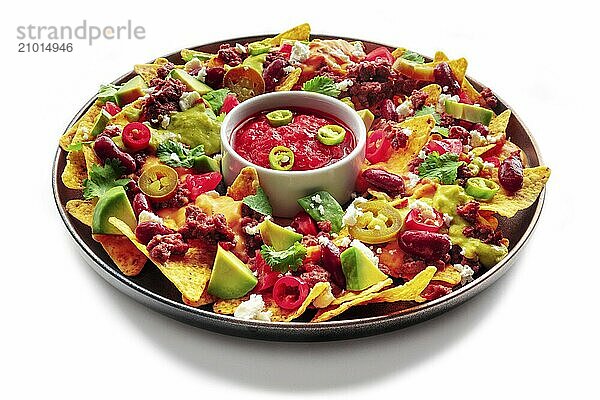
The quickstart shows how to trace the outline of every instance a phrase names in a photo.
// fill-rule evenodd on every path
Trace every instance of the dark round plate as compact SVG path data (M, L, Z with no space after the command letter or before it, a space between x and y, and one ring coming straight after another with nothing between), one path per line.
M119 290L148 307L180 321L205 329L230 335L266 340L283 341L320 341L356 338L378 334L402 328L432 318L465 302L488 287L505 273L514 262L516 255L531 234L539 218L543 203L545 191L541 193L538 199L530 208L520 211L513 219L500 219L500 227L507 236L511 244L508 256L473 282L439 299L419 305L404 303L376 304L354 307L331 321L316 324L306 322L274 323L240 320L233 317L216 314L207 306L200 308L189 307L181 302L181 293L154 267L149 265L136 277L124 276L105 253L101 246L92 239L89 229L67 213L65 207L66 201L81 197L80 191L67 189L59 178L66 164L66 153L58 147L53 168L53 191L58 210L69 232L79 247L84 258L98 274ZM521 120L513 111L508 130L511 140L525 151L532 167L541 163L538 149L532 136ZM221 43L245 43L261 40L269 36L255 36L234 39L198 46L196 50L215 53ZM71 122L70 126L76 122L94 102L94 97L84 105ZM173 62L182 63L179 52L164 56ZM382 44L363 41L367 52ZM135 75L133 71L118 79L113 83L122 83ZM510 107L505 102L499 99L498 112ZM313 34L314 38L329 39L334 37ZM481 85L469 78L477 89L481 89Z

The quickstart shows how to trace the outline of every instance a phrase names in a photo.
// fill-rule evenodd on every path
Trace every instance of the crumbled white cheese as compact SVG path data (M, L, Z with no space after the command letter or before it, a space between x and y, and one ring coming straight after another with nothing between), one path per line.
M348 247L350 245L351 241L350 237L346 236L340 240L339 245L341 247Z
M315 202L316 203L321 204L322 202L322 197L321 199L320 194L316 193L318 194L315 194L315 195L311 197L311 200Z
M287 74L288 74L292 73L295 69L295 67L291 66L287 66L283 68L283 71Z
M469 132L471 136L470 143L471 147L479 147L484 146L489 143L488 142L487 138L480 133L480 132L476 130L473 130Z
M271 321L272 311L264 311L265 307L265 304L263 300L262 295L251 294L249 299L243 302L235 309L234 314L235 317L243 319L248 320Z
M190 71L198 69L202 67L202 63L201 62L198 58L194 57L184 65L184 68L186 72L190 72Z
M325 246L329 243L329 239L325 236L322 235L317 237L317 240L319 244Z
M171 153L169 157L170 160L175 162L176 163L180 163L181 161L180 157L175 153Z
M491 169L495 168L495 164L490 162L484 161L482 165L482 170L493 170Z
M364 197L357 197L348 207L342 219L343 226L354 226L358 222L358 218L363 215L363 212L355 205L363 203L367 201Z
M399 117L406 117L412 115L414 112L413 108L412 103L408 98L404 102L399 105L396 109L396 113L397 113Z
M203 193L203 195L213 198L217 198L221 196L220 195L216 190L213 190Z
M381 247L379 247L376 249L376 253L378 254L382 254L383 250Z
M442 87L442 91L445 92L447 92L449 88L449 87L445 85L445 86Z
M461 277L461 285L464 285L474 280L473 278L474 272L470 266L466 265L458 264L454 264L453 267L460 273Z
M342 92L347 90L347 89L353 85L353 81L349 79L345 79L341 81L336 83L335 84L336 89Z
M353 43L353 46L352 55L358 58L361 58L366 56L362 42L358 41L357 41Z
M379 258L375 255L371 249L355 238L350 244L351 247L355 247L356 248L360 251L376 266L378 266L379 262Z
M320 214L323 215L325 214L324 206L322 204L318 206L317 209Z
M330 54L335 57L341 60L346 63L350 62L351 61L349 56L339 49L335 48L329 51Z
M422 217L426 219L436 219L436 214L434 208L428 204L423 201L419 200L414 200L409 204L410 209L418 209L421 213Z
M333 295L331 290L331 286L329 286L327 290L323 292L314 300L312 304L317 308L324 308L330 305L335 299Z
M219 153L217 154L212 157L215 161L219 162L221 161L223 157L221 153Z
M254 226L246 225L244 228L244 230L248 235L253 236L259 233L260 229L259 225L258 224Z
M440 112L445 112L445 101L448 100L459 102L460 100L459 96L457 95L452 96L447 94L442 93L439 97L438 102L436 109L436 111Z
M453 219L453 217L448 214L444 213L443 212L443 216L444 224L448 227L449 227Z
M194 104L201 98L198 92L194 91L190 91L192 92L184 92L181 96L179 101L179 105L182 111L185 111L193 107Z
M412 134L413 133L411 129L407 128L404 128L400 131L408 137L410 137Z
M207 72L206 67L203 66L203 67L199 69L195 78L202 82L205 82L205 79L207 75Z
M165 129L169 126L170 122L170 116L168 115L163 115L161 120L160 125L163 129Z
M409 188L414 188L418 183L421 179L420 176L411 172L409 172L407 173L408 183L405 185Z
M501 135L496 136L492 135L489 135L487 138L487 139L490 144L494 144L496 143L502 138Z
M292 232L296 232L296 231L293 227L289 226L286 226L283 228Z
M423 159L423 160L427 158L427 155L424 149L421 149L417 156L418 158Z
M158 223L162 225L164 222L162 218L155 214L146 210L143 210L139 215L138 219L138 223L147 222L154 222Z
M306 60L309 56L310 51L309 50L309 46L299 41L295 41L291 51L289 62L293 65L298 64Z
M245 54L247 52L246 47L236 42L235 49L239 54Z

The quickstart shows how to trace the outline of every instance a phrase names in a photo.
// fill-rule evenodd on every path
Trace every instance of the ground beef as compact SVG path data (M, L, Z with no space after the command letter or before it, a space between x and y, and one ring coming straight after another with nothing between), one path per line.
M501 230L495 230L489 226L477 223L472 226L468 226L463 229L463 234L467 237L469 237L481 240L484 243L494 245L500 245L500 241L502 240L503 236Z
M180 208L186 206L190 201L189 197L190 193L186 186L183 184L179 183L174 196L169 199L165 201L159 202L152 201L152 205L155 210L158 210L166 208Z
M304 264L303 269L305 272L300 273L300 278L306 282L311 288L319 282L331 282L331 276L329 272L321 266L312 263Z
M440 123L439 125L443 127L450 127L456 125L456 119L450 115L444 112L443 111L440 115Z
M185 240L200 240L209 245L215 245L222 242L222 248L229 249L235 246L235 234L227 224L224 214L217 214L209 216L198 207L194 205L191 205L186 208L186 222L178 231Z
M442 91L451 95L458 95L461 89L461 86L457 80L449 65L445 62L441 62L434 67L434 74L435 82L442 87Z
M141 223L136 227L135 232L136 237L140 243L147 245L155 236L160 235L162 236L167 235L174 234L175 232L169 228L157 222L153 221L146 221Z
M155 126L159 126L164 117L169 115L170 113L179 111L179 101L186 87L183 83L178 80L172 79L166 79L155 78L149 83L153 90L143 102L143 117Z
M457 184L464 187L466 184L467 179L468 179L475 176L475 175L471 169L469 169L467 165L463 164L458 167L457 172Z
M142 171L141 170L147 159L149 155L149 153L143 150L138 152L137 152L132 155L134 160L136 164L136 170L135 174L139 176L139 174L140 176Z
M318 221L317 223L318 229L322 232L327 234L331 232L332 228L332 225L330 221L326 220L322 221Z
M286 60L281 58L277 58L267 66L263 69L263 78L265 82L265 91L270 92L274 91L277 86L282 82L286 75L284 68L288 66L289 62Z
M417 90L413 90L413 91L410 97L410 100L412 104L413 108L413 110L418 110L422 108L425 104L425 102L428 97L427 93Z
M409 280L425 269L427 265L423 260L411 258L410 256L406 256L402 265L399 272L399 276L405 280Z
M244 237L245 241L246 252L249 254L253 254L260 249L263 243L262 237L258 231L255 235L246 234L246 227L253 228L259 225L260 221L254 218L247 216L241 218L240 223Z
M242 217L249 217L253 220L255 220L261 223L264 219L264 215L261 214L246 205L246 204L242 203L241 208L241 213Z
M462 144L467 146L470 142L471 136L469 132L464 128L460 126L454 126L450 127L448 137L452 139L460 139Z
M413 157L409 162L407 166L409 171L413 173L418 174L418 169L424 160L418 157Z
M406 147L408 141L408 137L402 130L398 128L396 124L381 117L375 124L372 128L372 130L382 130L386 132L386 138L390 139L391 145L394 150L398 150Z
M166 262L171 256L184 255L189 248L189 245L184 242L181 234L177 233L164 235L157 235L152 238L146 247L152 258L160 262Z
M174 64L170 62L167 62L167 63L161 66L157 71L157 77L160 79L166 79L166 78L171 71L175 68Z
M480 204L475 201L471 201L463 205L458 205L456 208L457 214L466 220L467 222L474 223L477 221L478 213L480 208Z
M312 235L305 235L301 240L301 244L305 246L306 247L315 246L319 245L319 243L316 237Z
M498 99L497 98L489 88L484 88L480 93L482 104L483 102L482 106L492 109L496 107L498 103Z
M242 56L235 47L231 47L231 45L227 44L222 44L219 49L218 53L218 58L223 61L223 63L233 67L238 65L242 63Z

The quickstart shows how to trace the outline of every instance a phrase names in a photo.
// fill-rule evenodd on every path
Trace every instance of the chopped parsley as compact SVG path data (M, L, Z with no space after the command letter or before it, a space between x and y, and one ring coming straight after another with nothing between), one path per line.
M307 253L306 247L298 242L296 242L286 250L278 251L267 245L262 245L260 252L266 263L274 270L285 273L291 270L296 271L301 264Z
M405 59L412 62L419 64L423 64L425 60L424 61L424 57L417 53L413 52L409 50L406 50L401 56L401 58Z
M263 215L272 215L272 207L266 194L263 189L259 187L255 195L250 195L245 197L242 201L243 203L253 210Z
M312 92L314 92L334 97L336 97L342 92L336 87L335 82L331 78L323 76L317 76L305 82L302 87L302 90Z
M436 152L431 152L418 168L418 175L422 178L426 177L431 178L437 178L443 184L452 184L456 181L458 168L465 163L462 161L458 161L458 155L453 153L445 153L441 156Z
M189 149L182 144L173 140L169 139L159 144L156 154L161 162L174 168L180 167L189 168L193 167L196 159L205 154L204 149L202 145Z
M84 185L83 196L86 199L92 199L96 197L100 197L110 189L114 187L127 185L132 180L128 178L119 179L123 174L124 170L119 160L117 159L106 159L103 166L93 164L89 173L89 178L84 180L83 185Z

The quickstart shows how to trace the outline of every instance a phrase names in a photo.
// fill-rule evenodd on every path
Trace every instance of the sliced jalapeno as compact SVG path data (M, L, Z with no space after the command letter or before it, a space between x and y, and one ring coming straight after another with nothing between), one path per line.
M289 110L274 110L276 111L269 112L266 116L267 120L269 121L270 125L274 127L278 127L286 125L290 123L293 118L293 113Z
M361 203L358 207L364 213L358 219L357 224L348 228L351 235L355 238L367 244L378 244L388 242L395 238L397 234L403 226L403 218L399 211L384 201L378 200Z
M259 41L257 42L253 42L249 44L248 45L248 50L251 56L252 55L257 55L265 53L268 53L271 48L271 44L266 41Z
M317 133L317 137L320 142L326 145L336 145L342 143L344 139L346 134L346 130L342 127L338 125L326 125L321 127L320 127Z
M138 180L138 185L141 191L153 200L161 201L166 200L173 196L177 188L179 178L177 172L171 167L161 164L153 165L145 169Z
M478 199L484 200L488 200L494 197L494 195L498 192L499 188L498 184L491 180L479 177L468 178L465 189L466 193L471 196Z
M270 151L269 158L269 162L272 169L286 171L292 169L294 162L294 154L292 150L284 146L276 146Z

